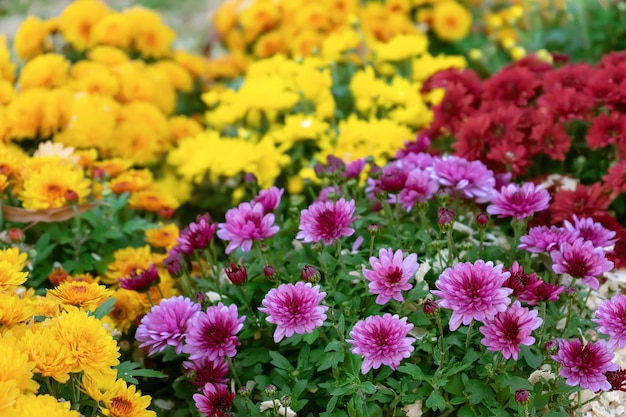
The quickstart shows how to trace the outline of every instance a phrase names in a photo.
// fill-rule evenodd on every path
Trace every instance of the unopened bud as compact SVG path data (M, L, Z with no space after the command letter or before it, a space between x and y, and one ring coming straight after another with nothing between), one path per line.
M25 234L24 233L21 229L17 228L10 228L7 233L10 240L14 243L19 243L23 242L25 238Z
M69 275L67 271L65 271L62 267L60 268L55 268L52 273L48 276L48 278L53 285L57 286L69 279Z
M243 386L238 390L239 397L240 396L244 398L248 398L249 397L251 393L249 389L247 387Z
M558 353L559 348L558 343L554 340L549 340L544 344L544 348L548 354L553 355L557 353Z
M265 394L270 397L274 397L276 395L277 389L274 385L270 384L266 386L265 390Z
M477 215L476 220L477 224L479 228L483 228L486 227L489 222L489 217L487 213L483 212L482 212Z
M530 395L529 391L523 388L518 390L515 393L515 401L522 405L527 405L530 401Z
M291 403L291 397L288 395L284 395L280 400L281 404L285 407L290 407Z
M380 228L379 224L375 223L370 223L367 227L367 231L370 236L375 236L379 234Z
M244 284L248 280L248 275L245 266L241 265L235 265L232 263L230 263L230 268L225 268L225 272L230 281L235 285L240 286Z
M320 282L321 278L321 275L319 271L314 266L310 265L305 265L303 269L301 271L301 278L306 282L311 282L312 284L316 284Z
M169 207L160 207L158 211L159 216L164 219L170 219L173 215L175 210Z
M438 315L439 311L439 307L437 303L431 299L427 299L423 306L423 310L425 314L428 318L434 318Z
M249 183L253 184L257 182L257 177L252 173L245 173L243 179L244 183Z
M266 265L263 269L263 273L266 278L271 282L276 282L277 280L277 275L276 270L273 266L269 265Z
M67 202L71 204L77 202L79 198L78 194L73 190L67 190L64 195Z
M455 215L454 211L445 207L440 207L438 210L438 222L441 228L445 230L449 230L452 226L454 221Z

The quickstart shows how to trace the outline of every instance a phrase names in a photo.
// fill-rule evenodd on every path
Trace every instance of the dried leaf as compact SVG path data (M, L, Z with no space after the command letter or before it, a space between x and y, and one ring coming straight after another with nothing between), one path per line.
M2 206L3 215L5 219L13 222L24 223L36 223L41 222L48 223L61 222L73 218L75 215L74 207L70 206L40 210L29 210L21 208L8 206ZM83 213L95 207L98 203L86 203L78 206L77 209L78 214Z

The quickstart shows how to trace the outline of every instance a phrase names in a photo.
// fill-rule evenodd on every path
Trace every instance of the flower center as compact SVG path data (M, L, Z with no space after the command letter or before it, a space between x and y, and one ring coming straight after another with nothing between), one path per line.
M111 404L108 408L111 416L118 417L126 416L131 414L133 410L133 404L125 398L116 397L112 399Z
M588 270L586 263L581 259L575 259L568 263L568 272L572 277L581 278L587 274Z
M396 284L401 280L403 273L402 274L403 271L398 267L394 267L396 268L391 269L391 267L387 275L387 282L390 284Z
M504 339L508 341L516 341L519 335L519 331L520 329L518 323L511 319L507 319L503 324L503 328L502 328Z

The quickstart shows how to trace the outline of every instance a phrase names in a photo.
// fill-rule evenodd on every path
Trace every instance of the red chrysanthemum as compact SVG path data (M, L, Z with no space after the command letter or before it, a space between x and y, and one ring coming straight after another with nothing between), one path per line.
M500 101L513 104L519 106L525 106L537 93L540 83L536 80L535 76L529 69L522 67L507 67L498 72L483 83L483 90L482 99L487 101Z
M537 152L542 152L547 155L553 160L564 161L567 153L571 146L572 141L563 128L562 124L553 122L552 118L544 117L532 128L530 138L533 142L534 147Z
M604 189L600 183L595 183L589 187L578 183L576 191L562 190L555 194L553 201L550 207L550 212L552 216L552 222L556 224L568 219L574 214L580 217L589 217L596 218L604 216L611 202L610 190Z
M626 141L626 116L620 113L613 113L609 114L602 114L594 118L587 132L586 141L589 147L593 149L605 147L609 145Z

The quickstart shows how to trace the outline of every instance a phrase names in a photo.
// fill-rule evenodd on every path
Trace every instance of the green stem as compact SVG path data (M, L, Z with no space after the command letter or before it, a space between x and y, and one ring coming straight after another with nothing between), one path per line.
M339 239L338 238L335 242L336 246L336 257L339 262L341 268L344 273L347 273L347 271L344 263L342 258L341 249L341 243Z
M465 346L465 351L468 351L471 339L474 321L472 320L468 327L468 331Z
M149 302L152 307L156 306L155 305L149 291L146 291L145 293Z
M451 228L447 228L446 233L447 236L448 252L447 266L450 267L452 266L452 261L455 255L455 247L452 235L452 230Z
M242 385L240 380L233 363L231 358L227 356L226 357L227 361L229 365L230 369L237 386L241 387Z
M371 235L370 239L369 254L368 259L372 257L373 255L374 246L375 236L373 235Z
M517 246L523 233L526 228L527 223L528 219L521 220L517 220L513 219L511 222L514 230L514 237L511 245L509 257L509 265L515 260L515 255L517 251Z
M439 364L440 368L443 366L445 353L445 342L442 323L439 315L437 312L436 321L437 325L439 333L440 333L441 340L440 347L440 362Z
M482 259L484 247L485 229L481 227L479 231L479 242L478 259Z

